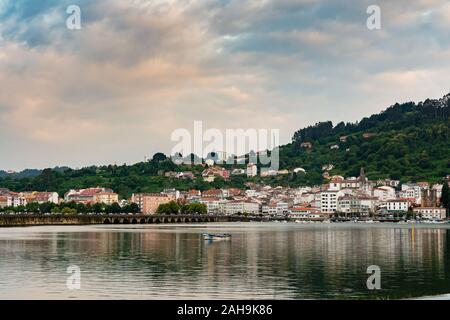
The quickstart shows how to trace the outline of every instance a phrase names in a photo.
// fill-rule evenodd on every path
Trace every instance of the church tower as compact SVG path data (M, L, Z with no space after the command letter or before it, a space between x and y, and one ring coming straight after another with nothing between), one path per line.
M367 181L367 177L366 179L364 169L362 166L360 170L360 176L359 174L358 180L362 182L366 182Z

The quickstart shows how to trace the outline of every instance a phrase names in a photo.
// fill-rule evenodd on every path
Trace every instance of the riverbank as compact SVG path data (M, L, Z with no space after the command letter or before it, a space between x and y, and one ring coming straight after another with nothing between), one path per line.
M0 227L9 227L47 225L83 225L116 224L151 224L174 223L195 223L218 222L230 222L234 220L230 217L224 216L211 216L189 215L156 215L152 216L144 215L0 215Z
M125 224L169 224L192 223L231 222L264 222L287 223L310 224L318 223L323 224L340 224L344 223L367 224L394 223L401 224L418 224L449 225L450 221L413 221L378 219L376 220L353 220L315 219L303 220L275 217L243 216L207 215L134 215L133 214L125 215L60 215L0 215L0 227L10 227L46 225L74 225Z

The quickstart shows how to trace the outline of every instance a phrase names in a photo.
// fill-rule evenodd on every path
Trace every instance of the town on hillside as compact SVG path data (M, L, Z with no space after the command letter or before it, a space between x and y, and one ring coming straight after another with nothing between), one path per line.
M301 220L349 219L360 218L371 219L375 217L389 219L402 217L411 219L434 220L443 220L447 218L448 200L448 190L450 175L444 177L442 183L432 184L428 182L405 183L401 184L398 180L387 179L372 181L367 178L362 167L359 176L353 177L331 176L326 184L316 186L292 188L279 186L275 187L248 182L245 189L231 188L181 191L176 189L166 189L159 193L133 193L130 199L119 199L119 195L109 188L96 187L67 191L61 199L56 192L13 192L7 189L0 189L0 208L2 213L21 214L95 214L104 213L126 214L130 213L153 215L160 213L175 214L181 213L180 208L191 206L189 213L216 215L241 215L279 217ZM230 174L245 174L249 177L256 175L258 170L256 165L248 163L247 170L239 169L239 172L232 172L216 166L206 168L202 176L205 181L212 181L217 177L227 179ZM191 177L186 173L178 173L179 178ZM284 174L283 170L279 172L269 174Z

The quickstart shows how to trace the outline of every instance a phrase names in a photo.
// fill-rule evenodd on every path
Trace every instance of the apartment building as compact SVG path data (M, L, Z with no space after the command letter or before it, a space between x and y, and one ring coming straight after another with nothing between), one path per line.
M132 202L137 204L141 210L142 213L146 215L152 215L156 214L156 211L161 204L168 203L176 200L175 196L166 194L150 193L138 193L136 194L132 194L131 201Z
M334 214L337 210L338 201L338 197L339 193L336 191L327 190L329 191L324 191L320 193L321 197L320 204L320 209L322 213L330 214Z
M108 205L110 205L114 203L118 203L119 201L118 196L119 195L113 192L99 192L94 195L94 203L100 203Z
M225 214L226 215L231 215L244 213L253 214L257 214L260 212L260 208L258 203L249 201L228 201L221 204L221 213Z
M414 215L417 217L421 217L422 219L433 220L441 220L446 218L446 210L445 208L431 207L420 207L416 208L413 208Z
M391 200L387 201L387 210L390 212L407 212L412 202L414 202L414 199L404 199L400 198L400 199Z
M99 187L94 188L80 189L72 189L65 193L64 200L67 202L75 201L74 202L86 204L101 203L107 203L111 200L116 200L113 202L118 202L118 195L114 193L112 189L105 188Z

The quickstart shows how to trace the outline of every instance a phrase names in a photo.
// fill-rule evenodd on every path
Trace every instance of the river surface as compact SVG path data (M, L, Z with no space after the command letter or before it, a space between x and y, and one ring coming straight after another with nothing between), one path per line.
M331 224L261 223L219 223L213 224L62 226L49 226L0 229L0 299L298 299L408 298L450 293L450 225L418 225L335 223ZM369 290L367 286L367 268L373 265L380 267L380 290ZM230 241L210 242L200 240L203 232L219 233L223 232L232 233Z

